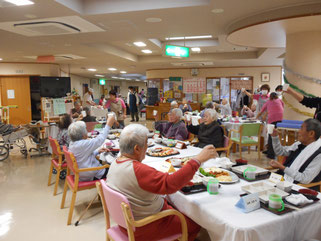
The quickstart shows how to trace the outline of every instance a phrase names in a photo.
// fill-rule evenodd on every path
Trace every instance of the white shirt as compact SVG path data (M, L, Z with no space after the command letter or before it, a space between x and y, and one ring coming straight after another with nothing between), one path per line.
M89 107L90 109L91 105L87 103L87 101L90 102L94 101L92 99L91 93L90 95L89 92L86 92L83 97L83 107Z

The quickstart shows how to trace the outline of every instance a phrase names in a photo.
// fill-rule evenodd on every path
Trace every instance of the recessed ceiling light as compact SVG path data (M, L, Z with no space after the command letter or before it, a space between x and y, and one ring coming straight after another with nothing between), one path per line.
M165 40L182 40L185 38L183 37L167 37L169 38L165 38Z
M144 47L147 45L143 42L134 42L133 44L139 47Z
M118 69L114 68L108 68L108 70L112 71L116 71Z
M137 79L135 80L138 82L141 80Z
M151 23L155 23L160 22L163 20L160 18L156 18L150 17L152 18L146 18L145 21Z
M110 78L117 79L119 77L113 76Z
M201 49L198 47L193 47L190 49L194 52L200 52Z
M120 73L124 74L128 73L125 71L120 71Z
M126 78L120 77L117 79L124 79Z
M96 74L94 75L97 77L104 77L104 75Z
M148 54L152 53L152 51L147 49L143 50L142 51L142 52Z
M212 9L211 12L217 14L225 12L224 11L224 9L218 8L214 9Z
M29 5L33 4L35 3L29 0L4 0L7 2L14 4L18 6Z
M93 68L90 68L86 70L89 70L87 71L95 72L97 70Z
M0 62L1 61L4 59L0 58Z

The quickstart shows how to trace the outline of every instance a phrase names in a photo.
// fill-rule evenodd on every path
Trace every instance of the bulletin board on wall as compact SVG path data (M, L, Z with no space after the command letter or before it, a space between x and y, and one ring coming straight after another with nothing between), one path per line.
M66 97L64 98L41 98L41 116L43 121L48 121L55 120L59 119L59 115L67 113L69 114L74 106L74 99L71 97Z
M208 78L206 79L207 83L207 88L206 93L212 95L212 101L218 102L220 99L220 78Z

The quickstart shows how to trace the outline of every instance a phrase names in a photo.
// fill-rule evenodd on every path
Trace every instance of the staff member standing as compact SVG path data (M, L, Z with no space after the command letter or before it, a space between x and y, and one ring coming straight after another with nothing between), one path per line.
M111 90L109 93L109 98L105 105L105 109L110 108L110 110L116 114L117 120L114 125L113 127L122 128L124 128L125 124L124 123L124 119L126 119L126 106L124 102L121 98L117 98L117 93L115 90Z
M87 107L90 108L91 106L95 106L96 104L93 100L92 98L93 90L92 88L88 88L88 91L84 94L83 99L83 107Z
M290 87L288 87L287 90L284 91L292 96L297 100L303 105L310 108L316 108L315 115L314 113L314 118L319 120L320 122L321 120L321 98L319 97L309 97L305 96L300 93L296 92L295 90Z
M128 97L127 98L127 102L129 106L131 117L131 122L135 122L134 117L136 117L136 122L140 121L139 120L138 111L139 102L139 98L136 92L135 92L133 87L129 87Z

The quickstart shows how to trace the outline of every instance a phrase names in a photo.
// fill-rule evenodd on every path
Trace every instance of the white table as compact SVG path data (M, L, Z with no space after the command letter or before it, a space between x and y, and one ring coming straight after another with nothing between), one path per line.
M240 187L249 183L241 179L239 183L222 185L218 195L211 195L206 192L188 195L185 195L179 192L169 195L171 202L182 212L208 231L211 240L220 241L299 241L312 238L321 238L321 202L316 203L302 209L298 210L279 216L267 211L263 209L259 209L250 213L244 213L234 206L240 198L240 194L244 193ZM167 158L155 157L151 157L146 155L146 157L142 162L157 169ZM200 148L189 146L187 149L179 150L181 153L175 157L196 156L201 150ZM321 199L321 193L318 197ZM153 146L158 147L159 145Z

